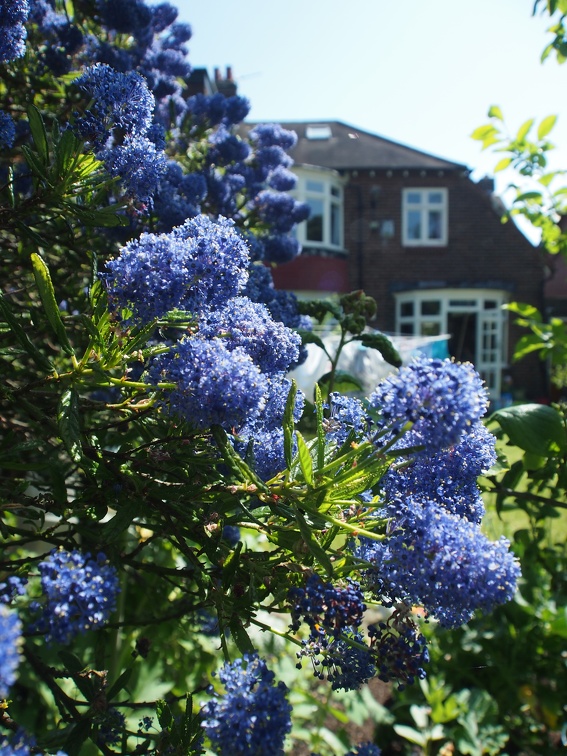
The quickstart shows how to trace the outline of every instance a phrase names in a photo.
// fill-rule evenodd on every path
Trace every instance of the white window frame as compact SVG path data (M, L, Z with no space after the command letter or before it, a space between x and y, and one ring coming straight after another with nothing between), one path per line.
M502 306L510 300L508 292L497 289L420 289L395 294L396 304L396 332L403 335L422 336L428 337L448 333L448 314L468 313L477 315L476 334L476 353L473 361L476 368L485 382L492 400L498 400L502 390L502 372L507 368L508 316ZM428 305L438 305L434 314L427 314Z
M411 187L402 190L402 242L405 247L434 247L447 246L448 240L448 189L443 187ZM440 212L440 236L430 237L428 232L431 216L435 212ZM409 221L411 211L418 214L421 233L419 237L413 237L410 233ZM430 194L441 194L441 203L431 202ZM410 201L411 195L420 195L419 201L415 203Z
M344 252L344 180L336 171L295 166L294 171L298 179L297 185L293 192L293 196L298 200L309 203L317 201L321 203L323 224L321 240L308 239L308 220L300 223L296 228L297 237L303 247ZM337 225L334 232L332 225L333 214ZM315 187L320 186L320 190Z

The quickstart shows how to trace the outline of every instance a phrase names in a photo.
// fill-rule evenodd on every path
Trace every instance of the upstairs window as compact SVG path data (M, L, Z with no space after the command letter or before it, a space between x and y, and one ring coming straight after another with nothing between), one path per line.
M311 213L308 219L297 227L298 240L306 247L342 250L344 246L343 237L343 189L338 176L333 172L308 171L297 169L298 183L294 194L297 199L305 202L309 205Z
M402 226L403 230L402 238L404 246L446 246L448 233L448 193L446 188L415 188L403 190L403 222Z

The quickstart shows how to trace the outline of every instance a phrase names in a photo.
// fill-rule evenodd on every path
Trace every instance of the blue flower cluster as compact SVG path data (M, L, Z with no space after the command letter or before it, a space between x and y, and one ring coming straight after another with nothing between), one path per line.
M289 591L288 598L291 608L291 630L297 631L304 621L310 629L309 639L302 641L302 650L297 653L299 668L303 657L310 658L316 677L330 681L334 690L355 690L376 675L376 670L370 649L359 629L366 607L363 601L363 595L356 583L351 582L344 587L337 587L330 583L324 583L318 575L311 575L304 588L294 587Z
M476 523L448 511L434 502L407 498L391 502L380 514L390 519L388 538L380 542L362 538L354 550L354 555L372 565L366 575L367 587L382 598L420 605L445 627L455 627L467 622L477 610L489 612L497 605L512 599L520 572L507 540L503 538L496 542L489 541Z
M127 193L143 205L150 205L166 166L166 158L163 149L159 149L151 138L155 99L144 78L134 71L123 73L116 71L107 64L98 63L89 67L74 82L85 93L93 103L92 109L76 119L74 129L80 138L89 143L99 159L103 161L110 175L120 177Z
M329 582L325 583L317 574L312 574L307 580L304 588L296 587L291 588L288 594L291 610L291 629L297 631L303 621L309 626L311 639L321 639L328 634L336 638L345 630L360 627L366 606L363 599L363 595L356 583L350 581L343 587L338 587Z
M327 438L341 447L350 435L358 439L366 435L370 427L370 418L362 402L357 398L343 396L336 392L332 392L329 396L329 403L327 407L330 411L330 416L325 421L325 430Z
M237 295L247 280L249 257L247 246L236 230L232 221L221 218L214 222L203 215L188 221L168 234L145 234L127 244L116 259L107 263L107 272L104 276L111 304L116 310L124 308L132 309L136 321L147 323L175 309L196 313L224 305L229 299Z
M495 438L481 422L477 420L455 445L429 455L421 454L416 455L410 461L391 468L381 481L381 488L387 500L410 498L434 502L452 513L479 524L484 514L484 505L477 482L479 475L486 473L496 461Z
M25 51L25 44L27 33L24 25L29 15L29 0L0 0L0 62L8 62L23 56Z
M225 689L224 694L214 693L214 697L202 707L203 727L215 750L221 756L255 756L259 754L282 755L285 737L291 728L291 707L287 700L287 689L284 683L274 684L274 675L263 660L254 654L224 665L218 676Z
M488 398L485 386L472 364L420 357L400 369L398 373L384 379L369 398L370 405L379 413L378 428L396 433L411 423L411 431L403 436L404 447L424 445L428 452L444 448L456 443L469 428L483 416L488 406Z
M0 756L31 756L39 751L36 745L35 739L27 735L22 729L18 729L16 732L9 736L5 736L0 739ZM53 756L68 756L65 752L58 750Z
M45 634L47 641L66 644L78 634L105 625L115 607L116 597L119 590L119 584L116 570L106 562L105 554L98 554L96 558L78 551L55 550L39 564L42 591L44 595L42 602L37 601L33 608L41 609L41 616L35 623L33 629Z
M4 111L0 111L0 150L4 150L11 149L14 143L16 135L16 127L14 122L10 115Z
M415 624L409 615L409 608L402 605L397 607L386 622L380 622L378 626L370 624L368 631L374 656L377 666L379 679L385 682L396 681L399 689L403 689L407 684L413 684L416 679L423 679L427 676L424 665L430 660L425 638L418 630Z
M19 647L22 641L21 634L22 626L17 614L7 608L5 604L0 604L0 699L7 698L9 689L15 681L20 659Z

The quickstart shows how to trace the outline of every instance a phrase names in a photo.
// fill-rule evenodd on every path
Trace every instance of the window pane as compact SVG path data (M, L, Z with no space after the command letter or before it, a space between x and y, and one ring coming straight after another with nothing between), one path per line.
M331 194L336 197L340 197L341 192L339 188L334 186L332 186L331 189Z
M400 313L401 317L412 317L414 314L414 302L402 302L400 308Z
M421 192L408 192L406 195L406 199L407 203L412 204L419 204L421 201Z
M434 300L432 301L423 301L421 304L421 315L439 315L441 310L441 302L438 300Z
M441 332L440 323L433 321L427 322L421 322L421 335L426 336L433 336L440 335Z
M429 211L428 216L428 239L441 239L442 233L441 212L436 210L437 211Z
M429 192L428 195L428 199L429 203L434 204L442 204L443 200L443 194L440 192Z
M413 335L414 333L414 327L413 323L402 323L400 327L400 333L403 335Z
M306 239L309 241L323 242L324 206L322 200L309 200L308 203L312 212L307 220Z
M324 186L323 182L310 180L306 180L306 190L310 192L323 193L324 191Z
M341 213L339 204L331 203L331 244L337 246L341 246Z
M408 238L414 240L418 240L422 238L421 223L421 212L413 210L408 212L407 217L407 234Z

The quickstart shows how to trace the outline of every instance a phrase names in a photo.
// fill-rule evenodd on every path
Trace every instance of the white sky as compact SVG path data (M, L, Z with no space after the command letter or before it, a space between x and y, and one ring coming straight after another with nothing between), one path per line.
M279 3L268 0L171 0L180 9L180 20L189 22L193 29L189 58L194 67L221 68L232 66L239 93L251 99L250 121L338 120L470 167L476 180L493 169L498 156L480 150L480 145L469 137L474 128L486 122L489 105L500 105L510 129L515 131L526 118L558 114L560 119L550 137L558 146L552 167L567 167L567 64L560 66L552 56L542 65L540 55L552 36L545 31L551 23L548 17L532 17L533 0L305 0L289 0ZM507 182L504 173L497 181L497 189L502 192Z

